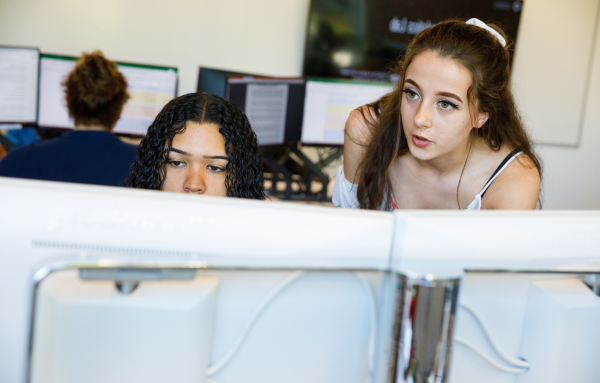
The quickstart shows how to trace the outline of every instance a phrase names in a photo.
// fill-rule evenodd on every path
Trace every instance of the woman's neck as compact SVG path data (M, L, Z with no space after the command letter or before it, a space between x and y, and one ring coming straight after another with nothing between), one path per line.
M465 143L453 151L442 156L429 160L421 160L412 156L415 164L419 169L428 173L441 177L458 172L462 171L465 165L470 152L471 146L476 144L471 140L467 140Z
M74 130L83 131L110 131L112 130L104 126L95 124L87 125L76 123L75 122Z

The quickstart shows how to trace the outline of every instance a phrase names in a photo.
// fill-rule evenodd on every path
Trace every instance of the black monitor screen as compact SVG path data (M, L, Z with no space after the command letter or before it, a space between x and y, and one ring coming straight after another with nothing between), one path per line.
M493 22L502 26L511 41L515 42L523 1L471 0L311 0L304 63L304 76L311 76L347 78L373 81L398 80L387 76L400 56L404 53L411 39L423 29L450 18L460 18L465 20L475 17L485 22Z
M229 76L254 76L254 75L245 73L209 68L200 67L198 80L197 91L216 95L224 98L226 95L227 80Z

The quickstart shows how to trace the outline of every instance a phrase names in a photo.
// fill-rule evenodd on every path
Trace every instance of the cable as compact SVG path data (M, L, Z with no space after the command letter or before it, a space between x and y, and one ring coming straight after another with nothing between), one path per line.
M239 349L252 328L256 321L263 311L279 293L295 280L305 274L301 271L296 271L291 273L282 281L268 294L264 298L253 313L233 345L223 357L212 365L208 367L206 374L209 377L215 374L223 368L233 357Z
M508 367L501 364L495 361L487 355L480 349L471 343L464 339L456 337L454 342L461 344L480 356L484 360L497 369L504 372L518 374L524 373L528 371L528 368L522 368Z
M212 365L208 367L206 374L207 377L206 383L217 383L212 379L208 378L214 375L224 367L233 357L241 346L260 315L263 311L280 292L297 279L305 274L303 271L295 271L289 275L282 281L268 294L264 298L253 313L233 345L225 355ZM365 383L371 382L371 378L373 371L374 362L377 312L377 307L375 297L370 286L364 277L359 272L353 273L357 278L361 286L366 294L370 313L370 329L368 351L368 364L369 376Z
M466 303L462 302L461 301L460 306L471 314L476 320L481 327L489 342L492 346L495 351L508 363L512 365L517 367L529 369L530 367L530 363L524 360L518 359L513 357L509 355L500 348L495 340L492 336L490 331L482 320L480 316L474 308Z

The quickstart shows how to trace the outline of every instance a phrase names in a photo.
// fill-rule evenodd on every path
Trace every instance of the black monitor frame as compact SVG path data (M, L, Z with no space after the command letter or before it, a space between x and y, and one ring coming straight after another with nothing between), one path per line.
M279 78L259 76L229 75L226 79L226 85L225 98L239 106L240 108L245 109L246 91L247 83L230 84L229 79L239 77L246 77L259 82L263 79L266 83L275 84L287 84L289 87L289 94L288 98L284 137L283 143L279 144L273 144L261 145L261 147L296 146L300 142L302 125L303 114L305 94L305 82L303 78ZM238 92L230 93L231 87L235 87Z

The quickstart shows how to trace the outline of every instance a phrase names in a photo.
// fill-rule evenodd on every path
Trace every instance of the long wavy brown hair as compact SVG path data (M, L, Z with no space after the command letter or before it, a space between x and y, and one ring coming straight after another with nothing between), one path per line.
M400 78L394 90L371 105L377 117L376 121L363 112L363 117L374 133L366 148L365 156L360 166L357 193L360 209L379 209L382 205L389 211L391 202L391 188L389 172L394 160L408 153L409 149L402 125L401 110L403 83L408 66L416 56L426 51L435 52L439 57L454 60L469 70L472 76L472 84L468 92L468 103L473 115L473 111L488 113L490 117L481 129L475 129L470 133L483 139L492 150L497 151L504 147L519 150L529 157L542 176L542 167L539 159L533 149L532 142L526 131L511 91L510 78L510 57L511 45L502 29L494 24L488 24L508 41L505 47L488 31L480 27L467 24L461 20L448 20L422 31L411 42L406 53L398 62L394 71Z

